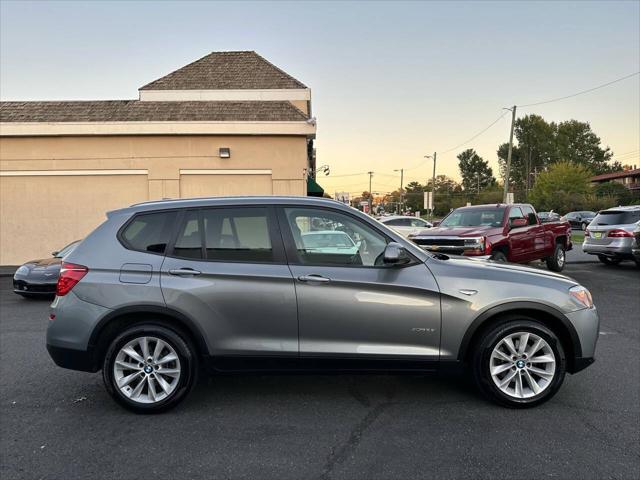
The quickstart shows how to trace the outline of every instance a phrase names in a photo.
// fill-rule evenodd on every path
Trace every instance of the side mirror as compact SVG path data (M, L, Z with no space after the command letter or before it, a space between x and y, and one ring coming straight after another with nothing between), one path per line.
M528 220L524 218L516 218L511 221L511 228L517 228L524 227L528 225Z
M56 257L58 255L59 251L54 251L50 253L52 254L51 255L54 257Z
M404 248L399 244L395 242L390 242L386 247L384 251L384 264L401 264L408 263L410 260Z
M433 221L432 224L433 227L436 227L440 225L440 221Z

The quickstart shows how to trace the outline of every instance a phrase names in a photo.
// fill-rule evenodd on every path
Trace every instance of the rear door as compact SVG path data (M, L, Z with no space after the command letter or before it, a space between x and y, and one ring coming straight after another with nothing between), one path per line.
M269 207L223 207L183 210L175 240L162 266L161 285L167 306L177 310L196 321L205 334L211 355L269 355L298 356L298 334L295 289L292 276L286 263L274 211Z

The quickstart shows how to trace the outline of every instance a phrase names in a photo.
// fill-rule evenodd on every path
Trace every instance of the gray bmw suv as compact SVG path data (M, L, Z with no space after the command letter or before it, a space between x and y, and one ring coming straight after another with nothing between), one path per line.
M64 261L51 310L46 345L53 360L62 367L91 372L102 371L106 389L118 403L137 412L159 412L183 400L202 372L273 371L390 371L397 372L470 371L479 389L492 400L509 407L533 407L551 398L561 386L566 372L575 373L592 364L600 323L589 291L568 277L527 267L450 257L426 252L375 220L339 202L313 198L251 197L148 202L108 213L107 220L89 235Z

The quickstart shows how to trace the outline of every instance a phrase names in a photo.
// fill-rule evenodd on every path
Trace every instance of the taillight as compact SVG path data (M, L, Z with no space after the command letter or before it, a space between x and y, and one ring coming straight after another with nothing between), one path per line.
M633 237L633 233L620 229L615 229L608 232L608 237L613 237L617 238L622 237Z
M87 274L89 270L86 266L65 262L63 262L61 268L56 288L56 296L63 296L70 292L77 283Z

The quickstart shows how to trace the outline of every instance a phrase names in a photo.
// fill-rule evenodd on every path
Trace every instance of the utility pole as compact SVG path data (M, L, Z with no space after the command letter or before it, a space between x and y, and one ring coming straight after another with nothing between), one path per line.
M369 171L368 173L369 177L369 215L371 216L373 215L372 210L372 191L371 193L372 185L372 177L374 173L373 171Z
M514 105L511 109L507 109L512 111L512 121L510 130L510 134L508 152L507 163L505 172L504 187L503 202L506 203L507 199L509 184L510 169L511 163L513 143L513 139L514 127L516 116L516 106Z
M404 169L397 169L393 171L396 172L400 171L400 193L399 210L398 214L402 214L403 210L403 173Z

